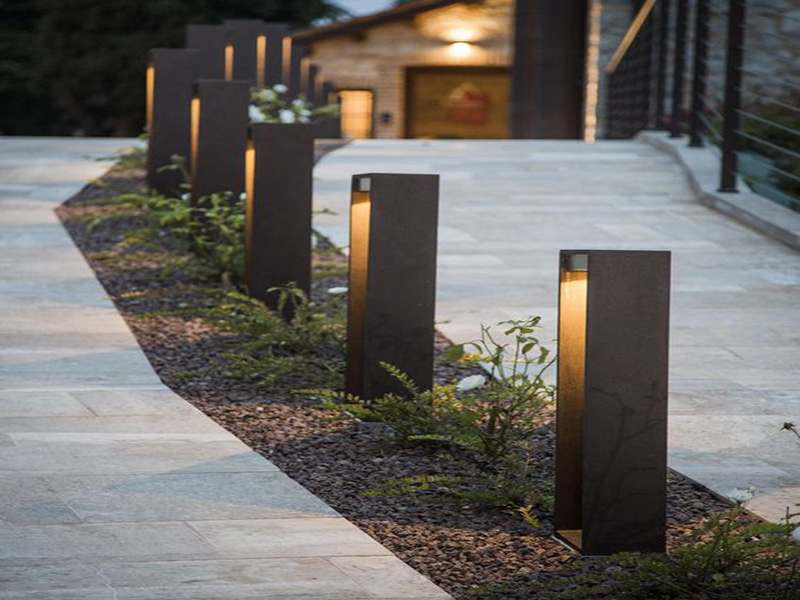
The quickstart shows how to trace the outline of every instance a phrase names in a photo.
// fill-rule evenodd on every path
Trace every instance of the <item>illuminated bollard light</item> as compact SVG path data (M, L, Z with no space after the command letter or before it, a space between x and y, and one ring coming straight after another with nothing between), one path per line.
M198 50L201 54L201 72L198 78L211 79L225 79L225 49L228 44L228 29L223 25L214 25L194 24L186 26L186 47Z
M215 193L231 192L233 200L237 202L244 191L245 157L249 119L248 115L250 82L242 81L202 80L195 85L195 95L192 101L192 136L190 169L191 177L191 191L193 200Z
M229 58L228 79L251 80L256 87L271 86L281 82L282 72L283 39L288 31L288 25L284 23L270 23L255 19L228 19L223 22L229 34L227 51Z
M147 131L148 135L147 158L147 186L162 195L175 196L182 193L183 176L179 169L164 169L173 165L173 156L180 156L188 162L190 155L191 133L191 106L193 95L193 84L198 79L201 68L201 52L189 49L152 49L150 53L146 76Z
M307 53L306 47L301 43L295 42L290 36L284 36L282 43L282 80L288 89L288 94L290 98L295 98L302 92L303 84L305 58Z
M273 309L278 309L279 294L268 289L293 284L310 295L312 224L312 175L314 160L314 146L312 126L307 124L258 123L251 126L246 156L246 204L245 277L249 295L262 301ZM289 321L293 315L292 306L286 306L283 315Z
M667 417L670 279L670 252L578 250L561 252L560 265L555 520L556 535L585 555L607 555L618 552L665 552L666 534Z
M348 302L346 391L369 400L390 392L405 394L405 390L379 363L388 363L406 373L421 390L431 389L433 381L433 359L439 175L375 174L354 175L352 186L350 221L349 295Z

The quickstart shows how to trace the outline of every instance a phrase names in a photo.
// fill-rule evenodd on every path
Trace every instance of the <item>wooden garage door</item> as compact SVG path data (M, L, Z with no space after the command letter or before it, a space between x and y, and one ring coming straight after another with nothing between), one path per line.
M415 67L407 69L406 90L406 138L469 139L506 138L508 133L508 110L510 81L507 69L488 67Z

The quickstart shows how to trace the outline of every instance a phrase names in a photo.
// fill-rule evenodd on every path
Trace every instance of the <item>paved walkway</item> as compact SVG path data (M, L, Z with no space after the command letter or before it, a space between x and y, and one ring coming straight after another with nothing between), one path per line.
M638 142L603 142L592 145L568 141L436 142L371 140L356 142L325 158L315 170L315 208L332 208L339 216L319 216L317 226L345 246L350 174L373 172L439 173L442 177L437 315L443 332L459 343L476 337L480 325L534 314L543 316L550 339L555 337L558 250L563 248L658 249L673 250L673 302L671 335L670 466L722 493L754 484L761 491L750 507L772 520L782 517L786 506L800 501L800 447L791 435L777 431L784 421L800 421L800 254L700 205L692 195L683 174L670 157Z
M0 138L0 599L29 600L219 600L315 598L331 600L429 599L449 597L268 462L161 384L128 329L53 213L54 207L107 167L85 159L84 155L107 155L123 143L119 140L47 140Z

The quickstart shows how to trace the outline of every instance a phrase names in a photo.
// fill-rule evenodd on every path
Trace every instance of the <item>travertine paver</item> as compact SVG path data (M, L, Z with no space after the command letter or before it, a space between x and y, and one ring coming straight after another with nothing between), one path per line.
M407 599L430 600L450 597L257 454L162 385L106 294L54 215L53 208L107 166L85 159L83 155L106 155L127 144L121 140L0 139L0 599L29 600L219 600L317 598L330 600Z
M784 421L800 421L800 254L699 204L688 187L685 176L669 156L638 142L603 142L592 145L568 141L356 141L322 160L315 172L315 209L330 208L338 215L318 215L316 226L346 246L349 181L351 174L371 172L439 173L442 177L437 314L443 332L459 343L476 337L480 325L534 314L542 316L547 329L544 339L555 337L558 250L571 248L654 249L673 251L673 303L671 333L670 466L724 494L735 487L757 486L761 491L750 507L772 520L782 517L787 506L800 501L800 447L789 434L777 431Z

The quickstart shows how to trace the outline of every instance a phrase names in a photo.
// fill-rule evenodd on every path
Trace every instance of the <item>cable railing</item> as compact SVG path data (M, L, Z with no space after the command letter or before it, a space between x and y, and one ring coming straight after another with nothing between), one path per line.
M608 85L606 138L629 138L646 129L666 130L673 139L688 135L689 146L712 148L720 159L720 192L737 192L742 178L754 192L800 212L800 37L796 32L800 27L800 19L794 14L776 9L771 0L653 0L644 2L607 69Z

